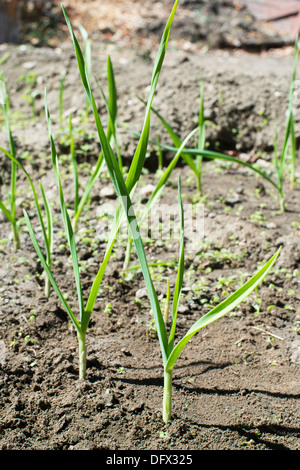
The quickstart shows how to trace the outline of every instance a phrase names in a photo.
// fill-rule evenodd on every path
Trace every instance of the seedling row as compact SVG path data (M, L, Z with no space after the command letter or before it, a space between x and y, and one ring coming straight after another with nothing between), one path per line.
M69 153L73 177L73 200L71 208L66 202L61 162L56 140L52 130L52 119L45 88L45 123L48 133L52 170L56 183L61 219L68 248L67 260L71 259L75 286L77 304L75 309L55 276L53 268L55 261L55 219L52 212L51 202L41 182L37 185L28 166L19 158L10 124L9 97L5 84L8 77L1 76L1 92L4 118L9 144L8 148L0 147L3 156L10 164L10 175L3 174L5 196L0 202L0 208L10 224L15 250L19 250L22 244L22 233L16 210L19 174L26 178L31 189L32 201L39 226L38 232L30 209L23 209L23 219L43 271L45 297L56 296L67 314L77 335L78 344L79 380L87 380L87 338L89 334L89 326L107 267L112 261L112 254L118 242L118 235L122 226L126 226L127 237L124 270L130 272L134 252L135 269L141 270L154 322L156 337L160 347L163 380L162 419L167 425L172 415L172 375L178 359L185 348L199 331L231 312L253 292L258 292L260 285L273 268L282 248L276 250L268 260L261 260L261 265L234 292L230 293L200 318L181 337L177 333L177 322L184 283L186 254L184 206L182 196L182 182L179 175L177 182L177 196L179 227L178 255L176 261L170 260L175 280L172 292L170 280L166 281L166 297L162 300L157 294L146 243L141 235L143 226L153 207L167 191L171 176L180 163L188 167L195 182L196 190L196 204L204 204L202 182L203 162L219 161L247 169L276 191L278 198L278 209L281 213L286 210L284 183L286 176L290 176L290 192L295 186L296 155L297 151L293 110L293 96L298 54L298 42L296 37L294 58L284 139L282 148L278 149L276 132L274 139L274 170L271 175L261 170L257 165L245 162L225 153L208 150L206 143L206 122L204 118L205 98L203 89L203 79L199 79L200 105L197 126L182 139L153 105L154 97L162 68L178 3L176 0L162 36L149 82L148 100L141 100L145 108L144 120L139 133L131 133L136 146L129 168L125 165L118 139L118 93L113 64L109 55L106 63L108 91L107 97L99 80L93 75L94 69L91 63L91 47L87 32L81 27L79 40L63 7L63 11L73 44L80 76L86 99L84 112L86 117L94 119L95 131L101 149L94 168L89 175L82 192L81 171L75 147L74 128L71 114L67 123ZM103 171L107 173L114 189L118 204L111 222L102 261L88 291L83 287L78 250L77 235L83 212ZM140 215L136 214L134 202L142 177L150 145L156 147L160 174ZM155 115L173 143L150 139L151 119ZM65 77L63 75L59 90L59 121L64 121L63 104ZM95 90L99 92L106 109L105 122L95 98ZM162 151L168 151L172 156L169 163L164 168L162 157ZM108 312L111 307L109 302L102 310ZM34 116L34 95L30 102Z

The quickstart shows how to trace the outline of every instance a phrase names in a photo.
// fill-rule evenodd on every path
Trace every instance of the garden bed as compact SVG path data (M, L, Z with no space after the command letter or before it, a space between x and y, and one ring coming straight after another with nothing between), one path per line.
M187 203L195 203L203 209L204 235L186 255L184 285L179 313L177 338L183 335L196 320L236 288L282 245L282 251L274 267L258 290L233 312L199 332L185 349L174 368L173 385L173 415L167 426L162 420L163 371L158 342L141 271L123 271L126 239L118 238L113 256L107 268L91 320L87 340L87 379L78 381L78 358L76 333L54 292L46 299L42 271L22 216L22 208L27 210L35 227L38 223L28 182L22 172L18 173L18 207L21 225L21 249L14 251L10 225L1 214L0 321L0 450L143 450L299 450L300 424L299 398L300 330L300 227L299 208L300 174L297 168L295 189L291 191L287 173L285 182L286 211L280 214L277 194L273 187L248 169L215 161L204 161L203 198L197 201L195 183L190 168L181 163L174 171L160 201L167 204L177 202L177 177L181 175L183 200ZM286 48L284 56L273 51L263 55L252 55L242 51L207 50L187 51L170 42L155 99L155 106L175 127L182 138L195 126L199 105L199 79L203 78L208 143L211 147L255 163L270 175L274 175L273 158L274 130L277 121L280 146L283 136L294 50ZM1 67L7 80L11 101L11 122L18 155L35 182L42 181L53 208L55 225L54 273L71 306L76 309L76 291L59 209L57 189L51 163L46 121L43 111L45 86L60 158L65 198L71 208L73 193L73 176L68 144L68 114L72 113L77 156L80 163L80 186L82 190L100 151L93 119L83 117L84 97L74 54L68 42L58 49L2 46L0 56L10 54ZM93 70L106 89L106 56L110 55L114 64L119 98L119 136L125 165L131 161L136 142L131 131L141 131L145 106L136 97L146 98L153 65L151 53L146 58L135 50L112 44L95 44L93 48ZM116 199L105 171L95 185L78 227L79 256L83 286L88 291L104 256L105 245L98 232L99 208L104 204L116 205ZM156 239L147 241L146 252L151 261L168 263L152 269L155 286L162 302L166 295L166 278L174 281L178 258L177 240ZM152 144L138 190L155 184L158 177L156 146ZM63 72L67 72L64 93L64 120L58 121L59 85ZM154 116L151 138L160 134L162 142L170 142ZM35 100L34 116L26 98L34 90L40 93ZM6 179L9 172L8 159L1 155L1 171ZM8 148L7 133L1 125L1 146ZM299 106L295 103L296 132L299 140ZM100 109L105 117L105 108L99 94L95 91ZM171 159L171 152L164 152L164 166ZM131 265L138 264L133 251Z

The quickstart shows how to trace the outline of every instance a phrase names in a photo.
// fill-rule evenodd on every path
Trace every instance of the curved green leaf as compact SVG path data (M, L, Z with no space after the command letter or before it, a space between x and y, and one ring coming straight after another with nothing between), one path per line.
M227 161L241 165L250 169L260 175L272 185L276 188L276 190L280 192L280 189L276 183L276 182L271 179L267 174L248 162L245 162L229 155L218 152L206 150L192 149L184 149L184 155L201 155L207 158L214 159L218 159ZM163 148L170 151L175 152L178 148L160 144L159 145ZM157 142L151 141L151 143L158 145Z
M241 287L226 299L197 321L188 331L175 347L169 356L165 368L166 371L171 371L173 368L177 359L185 346L192 337L194 335L202 328L215 321L234 309L238 305L250 294L269 272L279 255L281 247L266 264L248 281Z

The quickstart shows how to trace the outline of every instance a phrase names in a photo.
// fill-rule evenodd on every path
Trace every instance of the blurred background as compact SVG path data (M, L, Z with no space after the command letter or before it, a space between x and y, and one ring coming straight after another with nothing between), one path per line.
M165 19L168 15L173 4L174 0L60 0L0 0L0 43L29 44L36 46L58 47L69 38L61 8L62 2L74 26L82 24L88 32L92 40L111 42L127 45L142 45L151 49L153 42L157 41L163 29ZM300 0L213 0L180 0L176 15L176 20L172 28L172 37L186 47L190 44L212 48L240 48L252 50L258 50L283 47L292 43L300 28Z
M49 0L0 0L0 44L5 42L17 44L20 43L30 43L34 45L51 45L51 39L59 34L59 25L62 20L59 2Z

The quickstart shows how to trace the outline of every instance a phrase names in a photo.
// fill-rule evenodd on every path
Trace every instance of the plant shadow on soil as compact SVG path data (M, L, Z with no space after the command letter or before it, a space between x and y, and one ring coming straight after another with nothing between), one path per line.
M44 297L42 271L21 217L21 249L15 253L11 243L9 224L1 217L1 242L0 343L2 348L0 366L0 449L5 450L118 450L179 450L299 450L300 424L299 398L300 328L299 303L300 257L299 179L293 192L286 187L287 212L279 214L277 197L272 188L248 171L207 161L204 165L204 237L196 250L187 252L184 286L178 318L178 338L215 303L234 289L281 245L283 249L275 266L259 289L232 313L198 333L184 350L174 369L172 419L166 426L162 420L163 371L159 348L141 273L137 270L131 276L123 272L125 241L119 239L106 272L90 323L87 340L87 381L78 381L77 338L68 318L53 292L48 300ZM207 117L214 124L208 127L208 140L249 158L256 156L261 167L272 173L272 149L275 119L282 123L282 111L286 106L292 57L262 56L216 51L194 55L173 47L167 55L157 94L160 111L178 127L182 136L191 130L197 111L200 73L204 79ZM35 181L42 180L55 214L55 277L76 310L75 287L60 219L55 181L52 175L42 98L36 100L37 117L32 119L26 102L15 85L30 65L37 74L35 86L41 90L47 85L50 114L57 114L59 78L66 69L65 111L74 113L74 122L79 131L76 137L78 155L81 159L81 189L99 150L91 118L83 126L80 114L84 101L73 55L68 48L58 50L38 49L23 50L7 46L10 58L1 66L9 80L12 108L14 112L13 130L18 152ZM119 107L120 137L125 160L131 157L135 143L127 129L138 130L145 110L135 95L144 95L151 72L151 64L131 52L109 46L118 81ZM78 241L83 287L88 292L106 247L95 231L99 204L116 202L104 173L97 183L80 222ZM174 283L179 245L173 241L152 240L145 246L150 260L175 263L153 269L154 282L163 304L167 277ZM184 200L188 202L196 195L196 187L189 169L182 164L174 172L161 200L166 204L177 200L177 176L181 174ZM71 205L73 186L65 134L59 123L54 126L61 154L66 199ZM19 172L18 203L29 211L33 222L37 221L27 181ZM141 180L142 188L157 181L156 155L153 147L148 167ZM100 49L95 52L97 63L105 64L107 50ZM153 136L162 133L157 121L153 120ZM1 172L9 167L1 155ZM1 128L1 140L7 144L5 130ZM105 81L104 64L99 72ZM133 252L131 265L137 263Z

